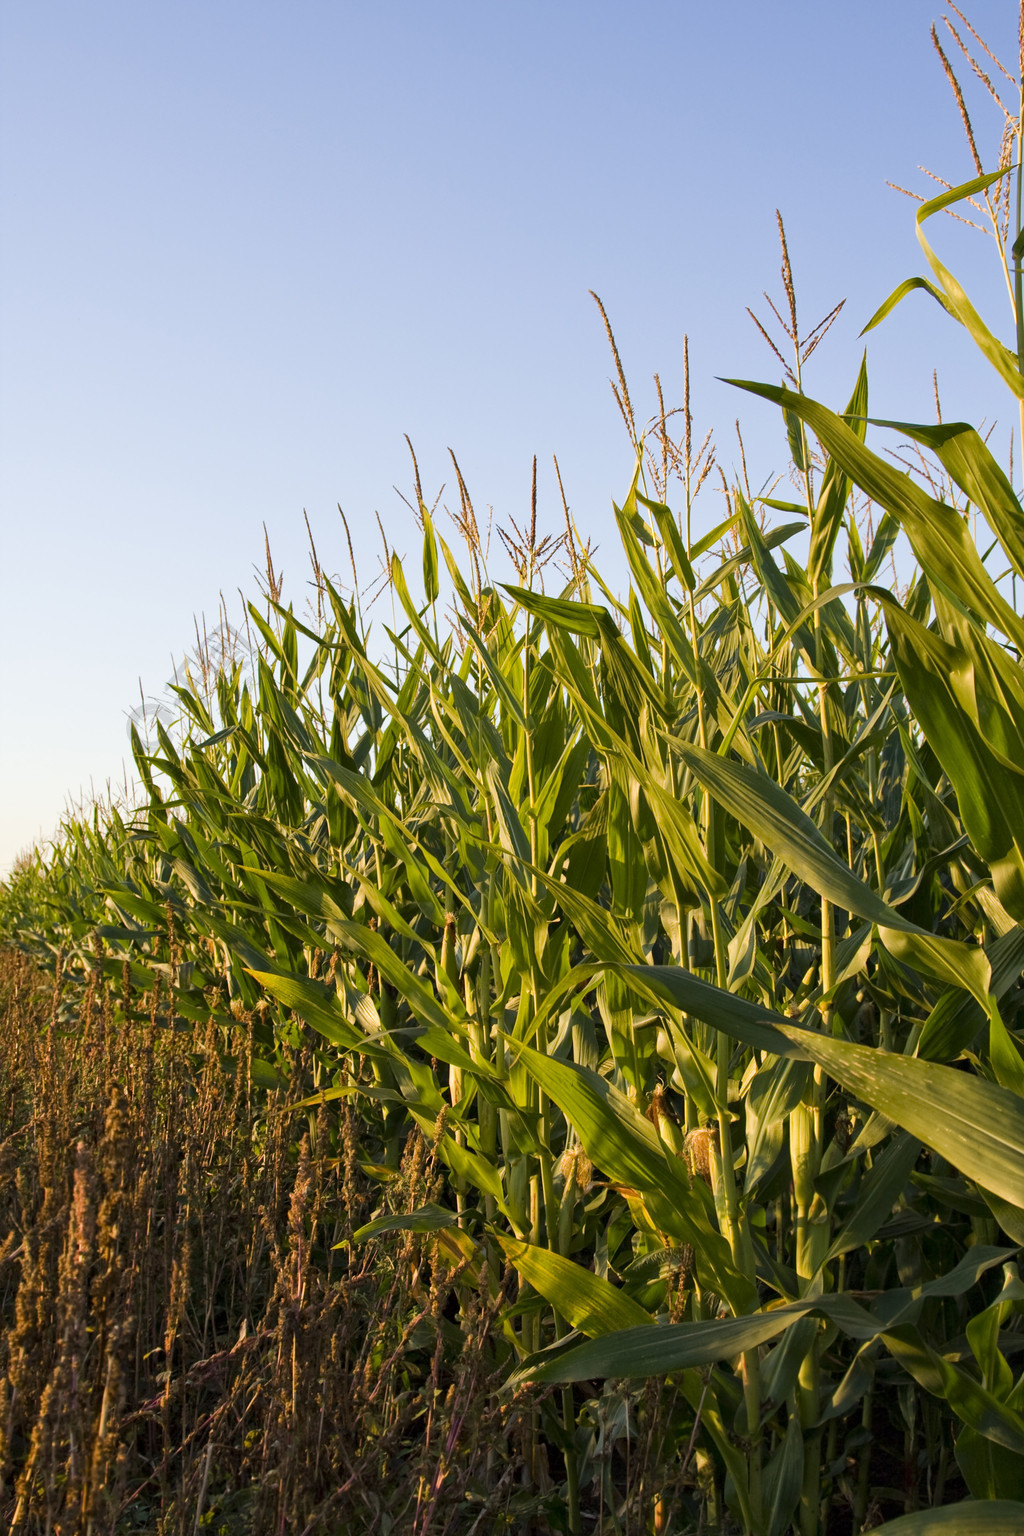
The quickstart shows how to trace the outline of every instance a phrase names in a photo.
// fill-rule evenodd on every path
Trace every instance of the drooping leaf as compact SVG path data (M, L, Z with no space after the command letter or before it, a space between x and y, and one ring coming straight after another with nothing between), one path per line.
M901 915L852 872L801 808L766 775L690 743L676 742L675 749L698 778L720 803L758 836L821 896L879 926L886 946L943 979L965 987L984 1004L992 974L984 951L926 932Z
M498 1241L507 1258L542 1296L551 1303L572 1326L591 1336L602 1335L626 1328L651 1325L653 1321L640 1305L610 1282L555 1252L537 1245L512 1239L498 1234Z
M1024 623L999 591L983 563L964 522L955 509L934 499L912 480L870 450L840 417L806 396L781 387L738 380L727 381L796 412L812 428L828 452L860 488L901 523L924 570L981 619L992 624L1024 650Z
M517 1048L528 1072L559 1107L574 1126L592 1163L617 1183L638 1191L656 1224L669 1235L694 1247L698 1272L740 1311L754 1298L750 1281L736 1272L726 1241L711 1225L702 1202L691 1189L684 1164L668 1154L650 1121L641 1116L627 1098L597 1073L521 1045Z
M352 1241L360 1243L372 1237L397 1231L434 1232L455 1224L458 1218L455 1212L433 1203L428 1203L409 1213L388 1214L375 1218L359 1227L353 1234Z
M779 1028L803 1048L842 1085L937 1152L961 1172L1012 1203L1018 1202L1024 1189L1024 1100L1006 1089L955 1068L801 1031L782 1024Z
M1024 1528L1024 1503L1004 1499L968 1501L935 1509L921 1510L885 1523L875 1528L877 1536L1018 1536Z

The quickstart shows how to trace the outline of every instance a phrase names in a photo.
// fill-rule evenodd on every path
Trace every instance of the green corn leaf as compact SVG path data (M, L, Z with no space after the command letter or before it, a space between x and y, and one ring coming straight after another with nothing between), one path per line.
M629 964L640 959L640 949L633 945L626 925L617 920L610 911L564 881L555 879L543 871L538 869L533 871L570 920L592 953Z
M675 742L675 749L705 787L724 806L788 864L793 871L823 897L880 927L885 946L909 963L943 979L965 987L985 1005L992 973L983 950L931 934L911 923L860 880L837 855L812 821L781 788L764 774L692 744Z
M711 795L824 897L872 922L889 926L899 926L898 914L850 871L805 812L769 776L691 743L675 742L675 750Z
M969 649L949 643L917 622L891 599L883 602L895 661L908 701L955 790L962 820L978 852L992 865L997 894L1014 916L1024 916L1024 900L1014 877L1014 844L1024 845L1024 776L1005 761L1024 762L1024 722L1014 718L1020 704L1008 691L998 697L1000 679L988 656L984 637L978 636ZM993 742L1002 746L1002 760L994 755ZM1011 688L1016 679L1006 679Z
M860 1184L853 1210L833 1241L823 1262L827 1264L842 1254L863 1246L873 1238L878 1229L890 1216L894 1204L904 1190L921 1149L921 1143L905 1133L896 1136L877 1159Z
M259 1087L267 1091L275 1091L287 1087L287 1075L279 1070L271 1063L254 1056L250 1059L250 1072L252 1081Z
M666 505L650 500L635 490L635 499L650 511L654 517L661 538L668 551L674 568L679 579L687 589L692 592L697 584L691 563L684 546L674 514Z
M978 510L985 516L1018 574L1024 576L1024 513L1008 479L978 431L966 422L959 422L924 425L888 420L873 419L871 424L894 430L929 448Z
M883 1337L890 1352L926 1391L945 1400L961 1420L977 1433L1017 1455L1024 1455L1024 1416L1003 1403L964 1370L941 1355L925 1342L916 1327L904 1325L886 1331Z
M923 1297L963 1295L988 1270L1006 1258L1010 1250L986 1248L975 1250L949 1273L914 1290L906 1289L888 1293L875 1313L868 1311L847 1293L818 1296L727 1319L658 1326L655 1331L637 1327L591 1340L545 1362L530 1362L512 1381L570 1382L604 1377L631 1378L656 1376L731 1359L772 1340L808 1316L823 1316L852 1338L866 1344L906 1325L904 1319L918 1314Z
M538 834L544 834L543 840L546 846L550 830L559 832L577 794L581 778L591 754L589 743L585 739L575 740L570 736L558 760L545 775L536 795L535 813ZM544 770L538 767L537 772L543 774Z
M874 501L899 519L924 570L966 606L968 610L993 625L1024 650L1024 623L998 590L985 567L964 522L955 509L935 500L911 479L868 449L842 418L810 398L781 387L738 380L726 381L794 411L812 428L829 454Z
M487 1065L470 1055L449 1032L432 1025L416 1025L408 1028L392 1029L386 1037L390 1043L408 1040L416 1042L425 1055L434 1057L450 1066L457 1066L464 1074L474 1077L491 1075ZM499 1093L501 1085L494 1085Z
M874 1536L1019 1536L1024 1527L1024 1503L1005 1499L970 1501L935 1509L922 1510L887 1522L875 1528Z
M945 298L947 307L966 328L979 349L1018 399L1024 399L1024 379L1021 375L1016 356L989 331L957 280L938 258L924 233L924 223L935 214L986 189L1010 173L1015 167L1008 165L994 172L981 175L946 191L921 205L916 214L917 237Z
M765 1469L765 1486L768 1520L768 1536L784 1536L791 1527L791 1521L799 1499L803 1476L804 1452L804 1436L798 1412L790 1411L782 1445L774 1458Z
M986 1438L965 1424L956 1438L955 1449L956 1459L969 1490L978 1499L995 1499L1003 1495L1010 1496L1024 1488L1024 1457L1014 1453ZM1022 1529L1024 1527L1024 1504L1018 1506ZM985 1528L998 1531L999 1526Z
M881 566L896 540L899 532L899 520L889 512L885 512L875 531L871 546L866 555L861 579L869 583L874 581Z
M445 563L454 587L466 613L476 614L477 606L466 584L457 562L449 547L443 539L437 536Z
M828 582L832 566L832 555L849 498L850 482L845 472L836 461L830 460L827 464L812 522L807 564L807 578L813 592L822 579ZM868 406L868 378L865 352L850 400L843 414L854 433L863 440L866 430L866 417Z
M694 595L695 601L702 601L721 587L734 572L752 562L753 552L749 544L745 544L734 554L727 557L709 576L702 580ZM761 535L764 550L771 550L783 544L796 534L806 531L806 519L801 522L786 523ZM730 527L741 515L739 509L730 523Z
M640 1305L608 1281L555 1252L530 1243L518 1241L498 1234L497 1239L507 1258L533 1287L574 1327L591 1336L608 1334L621 1329L652 1325L653 1320Z
M784 410L783 414L789 448L794 467L801 473L806 473L809 467L806 443L802 426L798 417L792 411Z
M433 606L439 595L439 574L437 541L430 513L421 502L420 512L424 531L423 556L423 574L425 595L428 604Z
M926 291L954 319L958 318L952 306L940 289L926 279L918 276L903 280L875 312L861 331L861 337L882 322L909 293L918 290Z
M1004 1088L950 1067L801 1031L780 1024L779 1029L806 1050L836 1081L948 1160L953 1167L1012 1204L1019 1203L1024 1185L1024 1100Z
M443 666L444 662L434 637L430 633L414 603L405 578L401 562L397 554L393 553L390 568L390 576L391 582L415 634L426 651L439 666Z
M591 1161L614 1181L639 1192L654 1222L667 1234L694 1247L698 1272L737 1310L744 1310L754 1297L750 1281L735 1271L725 1239L712 1228L700 1199L692 1192L684 1165L667 1154L652 1124L639 1114L628 1098L596 1073L574 1063L564 1062L520 1044L517 1049L528 1072L572 1122Z
M749 1084L745 1105L747 1164L744 1177L744 1191L749 1196L771 1169L782 1146L785 1126L790 1115L807 1093L811 1075L808 1062L773 1058L758 1068Z
M642 1328L634 1327L584 1343L544 1364L528 1367L520 1374L524 1380L560 1383L607 1377L630 1379L659 1376L734 1358L777 1337L814 1309L814 1302L792 1304L765 1312L725 1319Z
M431 988L408 968L379 932L349 920L339 907L328 917L330 929L340 941L364 955L387 981L405 998L415 1016L425 1024L436 1028L443 1037L455 1033L465 1038L467 1031L465 1010L459 1005L457 1010L445 1011L437 1001ZM321 893L306 883L273 871L259 871L259 879L300 903L307 901L320 903L326 916L329 908Z
M1024 775L1021 755L1024 744L1024 670L1005 648L958 613L947 609L942 615L946 629L963 652L951 678L958 700L982 733L991 750L1000 763L1019 777Z
M430 886L424 871L392 818L385 815L378 823L380 834L388 851L397 865L404 870L410 891L421 911L435 927L442 928L445 921L445 910L436 894Z
M715 526L690 547L689 556L691 564L699 559L721 541L735 524L738 514L734 512ZM803 509L796 508L802 513Z
M615 967L627 975L632 985L656 1005L668 1005L723 1031L753 1049L770 1052L779 1056L808 1059L800 1044L802 1033L783 1033L780 1026L793 1024L792 1020L706 982L680 967L651 965L620 965Z
M878 931L886 948L894 957L911 967L946 984L952 984L968 990L980 1005L987 1008L991 978L991 969L984 950L980 946L971 946L957 940L936 936L903 920L898 926L882 927Z
M688 1096L694 1101L702 1116L712 1119L718 1114L720 1108L715 1085L715 1071L712 1062L688 1037L686 1030L673 1021L670 1027L670 1040L677 1071Z
M613 509L628 562L641 597L678 663L684 666L692 665L692 645L666 592L661 579L651 567L632 526L628 509L621 509L613 504Z
M701 843L689 809L676 795L669 793L618 732L610 726L582 666L579 654L556 630L549 630L552 648L558 658L558 675L577 704L584 727L595 748L609 763L613 774L618 774L625 784L635 781L647 796L666 844L684 877L687 888L691 880L701 886L715 899L727 895L727 885L707 857Z
M247 871L251 879L283 896L301 911L325 921L345 920L348 915L342 901L335 898L325 881L321 879L308 879L302 880L275 870L251 869Z
M508 684L504 674L492 656L483 639L465 616L459 618L461 626L470 637L490 680L492 686L506 709L524 732L529 728L519 700Z
M367 779L329 757L313 755L309 759L324 776L332 781L350 804L377 819L380 825L390 821L401 846L410 850L414 848L431 876L441 883L461 905L468 906L465 896L451 872L416 837L409 828L377 794ZM495 942L497 937L484 928L488 941Z
M1016 1044L1010 1035L994 1001L990 1006L990 1027L989 1046L990 1060L997 1082L1024 1100L1024 1061ZM1016 1204L1024 1204L1024 1188L1021 1188Z
M926 1021L919 1040L916 1054L925 1059L949 1062L969 1046L988 1015L985 1009L971 996L956 988L943 993ZM1002 999L1024 971L1024 928L1017 924L987 948L992 974L991 994L997 1001Z
M754 567L769 599L781 615L792 637L800 647L811 666L817 665L813 632L802 620L801 610L805 606L793 583L787 579L772 558L766 541L748 504L737 494L736 499L742 514L744 532Z
M156 930L161 927L165 919L165 913L159 905L128 890L116 888L106 890L111 905L123 914L136 918L139 922L152 925Z
M459 1218L455 1212L433 1203L428 1203L411 1213L382 1215L359 1227L352 1235L352 1242L361 1243L372 1237L397 1231L434 1232L455 1224Z
M951 189L921 204L916 216L918 240L938 282L938 287L921 277L904 280L864 327L865 332L881 322L909 292L919 288L929 293L954 318L964 325L983 354L1018 398L1024 398L1024 384L1015 354L993 336L979 316L959 283L935 254L923 230L924 223L935 214L988 188L1011 171L1014 166L1006 166L994 172L982 175Z
M601 635L601 620L612 623L607 610L600 606L551 597L516 586L504 585L503 589L527 612L558 629L593 640L598 640Z
M531 853L529 839L523 828L519 815L511 800L506 782L503 778L499 764L492 759L485 765L485 779L492 798L501 844L505 851L514 857L519 866L529 864Z
M302 1018L327 1040L343 1049L367 1050L367 1037L345 1017L336 995L322 983L252 969L251 974L261 987Z
M443 1160L457 1176L470 1183L482 1193L493 1199L499 1210L507 1219L511 1219L511 1212L506 1204L500 1175L491 1161L482 1155L463 1145L450 1135L444 1135L437 1143L437 1151ZM434 1128L421 1116L421 1126L429 1135Z

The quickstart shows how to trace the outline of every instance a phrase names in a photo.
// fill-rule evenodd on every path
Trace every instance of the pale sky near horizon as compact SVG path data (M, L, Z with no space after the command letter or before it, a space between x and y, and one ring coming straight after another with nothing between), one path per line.
M682 335L689 333L696 426L714 426L726 473L739 465L733 419L740 416L754 482L786 470L785 436L774 409L716 381L716 375L777 380L780 371L744 311L766 312L762 288L780 298L775 208L782 208L807 328L843 296L848 305L808 370L806 389L839 409L853 386L865 320L901 279L923 270L910 205L885 180L929 192L920 163L953 182L973 174L954 106L927 32L946 10L937 0L699 4L689 0L373 1L179 0L173 5L37 0L0 11L0 516L5 584L0 621L0 877L23 847L54 832L66 802L120 777L131 707L160 688L193 638L194 617L254 594L265 523L287 595L301 607L307 590L305 508L326 569L349 576L337 502L347 511L364 585L379 571L378 512L392 544L418 560L417 530L393 486L410 487L406 432L418 451L426 494L452 506L451 446L479 507L521 520L529 505L531 455L540 458L540 519L558 533L562 522L550 457L556 452L575 519L615 567L611 501L628 487L632 455L609 392L610 357L589 288L606 301L641 419L653 412L652 371L660 370L670 402L680 398ZM928 420L937 366L945 416L998 422L995 442L1004 447L1015 411L932 301L915 294L868 340L873 416ZM946 221L935 238L1004 336L1009 318L991 243ZM966 14L1009 64L1016 51L1014 0L979 0ZM1000 123L972 89L982 156L994 165ZM721 515L709 494L702 527Z

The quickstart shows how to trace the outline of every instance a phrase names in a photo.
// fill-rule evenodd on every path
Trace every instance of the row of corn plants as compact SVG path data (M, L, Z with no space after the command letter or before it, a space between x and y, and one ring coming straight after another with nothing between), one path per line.
M216 1033L225 1076L248 1070L254 1092L281 1093L299 1048L310 1052L310 1091L287 1104L297 1130L358 1113L360 1166L377 1190L375 1212L346 1243L420 1235L453 1286L455 1324L490 1295L508 1392L532 1391L520 1462L552 1529L856 1532L899 1514L891 1530L1019 1531L1024 1520L1024 1290L1015 1263L1024 1235L1024 1078L1020 1015L1024 938L1024 627L1013 598L1024 569L1024 517L1010 478L972 426L875 423L922 450L919 474L870 447L867 366L838 414L805 393L801 370L817 337L801 337L784 242L788 383L740 386L783 410L793 456L793 499L725 483L712 531L694 537L695 508L711 503L711 446L696 446L687 394L678 440L663 407L647 435L638 430L622 370L615 387L635 451L635 473L615 516L623 560L607 582L567 514L565 584L551 592L551 541L509 530L516 583L492 581L469 492L458 476L463 556L448 546L416 480L422 562L390 557L387 662L358 605L316 563L316 614L299 617L271 581L266 603L251 605L252 657L176 685L180 724L133 740L142 805L71 821L45 863L9 881L2 901L6 934L62 968L148 996L154 1022ZM1023 233L1000 243L1017 317L1017 346L1001 344L926 239L927 219L969 197L1008 217L1013 178L1020 226L1020 114L996 169L921 206L917 227L932 276L904 283L875 320L912 288L924 288L968 331L1016 399L1024 403ZM398 1196L410 1139L423 1137L446 1174L443 1188L412 1210ZM913 552L904 586L882 584L898 534Z

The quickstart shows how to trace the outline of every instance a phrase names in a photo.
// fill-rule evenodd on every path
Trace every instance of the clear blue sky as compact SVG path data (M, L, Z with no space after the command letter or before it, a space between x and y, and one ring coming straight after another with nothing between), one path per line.
M741 415L754 479L785 469L785 441L772 410L714 381L716 375L777 379L779 371L744 312L779 291L774 208L785 216L803 315L811 322L844 295L848 308L812 364L806 387L834 405L845 403L860 358L859 327L898 280L921 269L910 204L886 188L886 179L925 189L918 162L955 181L972 174L953 105L927 34L944 7L930 0L736 1L598 0L307 0L73 4L33 0L0 14L0 439L4 588L1 616L0 866L57 823L66 800L119 775L139 680L155 694L192 638L193 618L252 584L265 522L291 597L304 601L306 508L327 570L348 572L336 502L348 512L365 581L378 572L377 511L399 551L417 548L411 516L391 487L410 485L404 432L415 442L429 496L452 478L446 450L454 447L478 506L521 518L528 507L531 455L540 455L541 517L559 526L550 455L556 452L578 524L612 548L610 501L627 487L631 456L608 390L610 360L589 288L606 300L641 416L653 410L652 370L678 398L683 332L689 333L698 426L715 425L726 470L737 462L733 418ZM1014 414L934 304L917 295L870 341L873 413L928 418L932 368L938 365L946 417ZM938 234L1005 333L1007 311L981 238L949 225ZM1011 60L1017 43L1014 0L982 0L968 9L976 26ZM995 116L977 109L987 153Z

